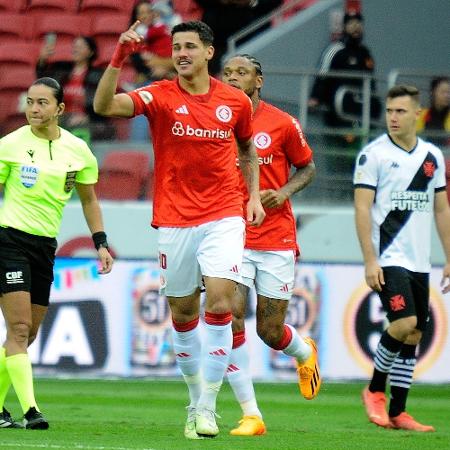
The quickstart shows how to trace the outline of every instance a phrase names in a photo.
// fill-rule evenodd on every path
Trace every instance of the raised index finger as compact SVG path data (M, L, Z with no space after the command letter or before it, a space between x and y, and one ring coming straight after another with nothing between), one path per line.
M136 20L131 26L129 29L135 31L138 26L139 26L141 22L138 20Z

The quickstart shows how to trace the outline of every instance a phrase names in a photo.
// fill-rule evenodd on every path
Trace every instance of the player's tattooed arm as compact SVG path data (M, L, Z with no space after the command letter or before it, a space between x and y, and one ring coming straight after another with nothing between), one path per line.
M276 208L282 206L285 201L293 194L305 188L314 178L316 171L314 162L311 161L310 163L303 167L297 169L297 170L284 186L277 190L273 189L262 190L260 193L263 206L270 208Z
M247 140L249 141L238 142L238 155L240 168L247 185L249 196L249 200L246 206L246 217L247 223L253 226L259 226L263 221L265 216L265 212L261 202L259 187L259 168L256 150L253 143L252 139Z
M238 152L239 166L242 173L247 186L248 191L250 196L259 195L259 169L257 153L252 140L250 140L243 142L238 142Z

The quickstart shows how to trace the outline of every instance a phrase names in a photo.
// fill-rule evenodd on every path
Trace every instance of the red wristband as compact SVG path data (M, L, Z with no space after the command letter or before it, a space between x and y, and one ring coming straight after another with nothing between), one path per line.
M128 55L127 49L125 44L117 43L113 54L111 60L110 64L112 67L120 69Z
M138 43L134 42L127 42L122 44L118 42L116 46L112 56L110 64L112 67L120 69L122 66L125 60L128 56L136 51L139 45Z

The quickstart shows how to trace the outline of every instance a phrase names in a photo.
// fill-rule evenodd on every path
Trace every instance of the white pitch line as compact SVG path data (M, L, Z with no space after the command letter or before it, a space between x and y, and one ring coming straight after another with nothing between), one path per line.
M55 444L44 444L22 443L4 443L2 444L6 447L32 448L58 449L81 450L158 450L153 448L141 448L141 449L133 447L134 448L124 447L117 447L93 446L80 444L76 444L68 446L59 445Z

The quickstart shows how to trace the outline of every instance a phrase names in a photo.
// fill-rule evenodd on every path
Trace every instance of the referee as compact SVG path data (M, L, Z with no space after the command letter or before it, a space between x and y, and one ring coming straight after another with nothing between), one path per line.
M31 85L27 94L26 117L29 124L7 135L0 140L0 192L4 190L3 202L0 208L0 305L5 320L7 332L6 340L0 350L0 428L13 428L46 429L50 426L35 402L31 363L26 349L34 340L48 309L50 291L53 280L53 268L57 243L55 238L59 231L63 208L71 196L74 186L77 190L86 221L91 232L101 265L100 273L105 274L111 272L113 260L109 252L99 204L93 189L98 177L98 168L96 159L85 142L58 126L58 121L64 110L63 91L57 81L51 78L40 78ZM23 410L23 425L13 419L4 406L4 400L12 383Z

